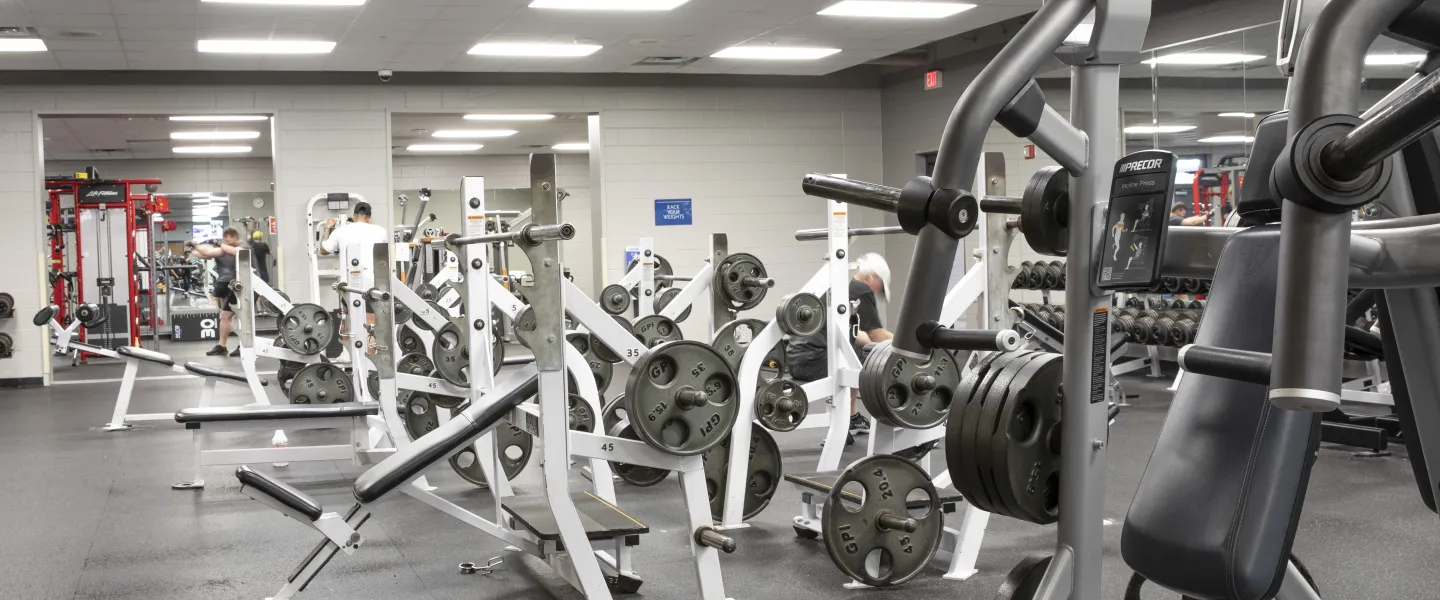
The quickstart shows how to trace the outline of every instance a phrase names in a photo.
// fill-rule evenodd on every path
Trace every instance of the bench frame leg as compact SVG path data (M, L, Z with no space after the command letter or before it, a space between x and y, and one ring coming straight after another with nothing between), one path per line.
M324 568L337 552L342 550L348 555L353 554L360 546L362 542L357 530L369 519L371 512L358 503L351 507L348 515L342 519L338 513L326 513L313 526L325 535L300 563L277 593L266 600L286 600L303 591L318 573ZM345 538L352 541L342 546L337 544L332 535L347 531L351 534ZM322 527L322 520L327 523Z
M125 369L110 422L101 429L105 431L121 431L130 429L134 426L126 422L126 416L131 399L139 366L138 361L127 359Z
M193 476L191 480L179 482L172 484L171 488L175 490L188 490L203 489L205 484L201 471L203 451L203 438L201 434L202 429L192 429L192 446ZM203 386L199 403L199 408L203 409L211 407L215 393L217 382L215 378L206 378Z

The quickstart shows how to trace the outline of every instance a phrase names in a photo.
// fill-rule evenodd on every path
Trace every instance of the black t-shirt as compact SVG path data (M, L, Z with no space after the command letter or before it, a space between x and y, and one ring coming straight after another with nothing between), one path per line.
M268 244L262 241L251 241L250 246L252 257L252 264L259 274L262 279L268 279L268 272L269 258L271 250Z
M883 328L875 294L866 283L852 279L849 283L850 310L846 312L850 315L849 329L850 344L854 345L858 332ZM812 336L791 336L786 348L786 363L793 368L797 365L812 365L816 363L826 363L826 329L822 329Z
M1181 226L1184 217L1179 216L1174 216L1172 215L1169 219L1169 225L1174 226Z
M216 280L220 283L227 283L236 279L236 259L234 255L226 253L222 253L219 257L215 258Z

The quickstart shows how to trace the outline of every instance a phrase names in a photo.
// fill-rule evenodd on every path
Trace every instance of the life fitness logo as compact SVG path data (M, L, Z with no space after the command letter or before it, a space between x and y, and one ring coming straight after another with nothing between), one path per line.
M1124 173L1137 171L1141 171L1159 168L1164 159L1148 159L1129 162L1122 165L1119 170L1119 173Z
M102 197L116 197L120 195L119 190L107 189L93 189L86 192L85 197L89 198Z

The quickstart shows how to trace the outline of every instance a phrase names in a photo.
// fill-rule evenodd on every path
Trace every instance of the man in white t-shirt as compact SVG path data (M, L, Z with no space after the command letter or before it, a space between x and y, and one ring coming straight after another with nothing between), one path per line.
M332 218L327 221L327 228L324 241L319 251L321 255L338 254L356 244L367 244L388 243L389 236L383 227L371 223L372 211L371 206L365 202L359 202L354 206L352 222L336 228L337 220ZM373 254L367 250L363 256L353 257L359 259L360 265L368 270L373 262ZM362 288L368 289L374 286L374 275L367 271L362 278ZM366 311L368 323L374 324L374 316L367 303Z

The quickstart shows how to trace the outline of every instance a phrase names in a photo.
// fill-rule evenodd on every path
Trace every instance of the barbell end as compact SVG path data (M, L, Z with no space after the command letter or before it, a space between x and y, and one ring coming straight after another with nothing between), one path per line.
M883 530L900 531L907 533L914 533L918 528L918 521L913 518L907 518L898 517L888 513L882 513L877 518L877 526Z
M738 546L736 541L731 537L722 534L710 527L702 527L696 530L695 539L697 544L716 549L728 554L734 552Z

